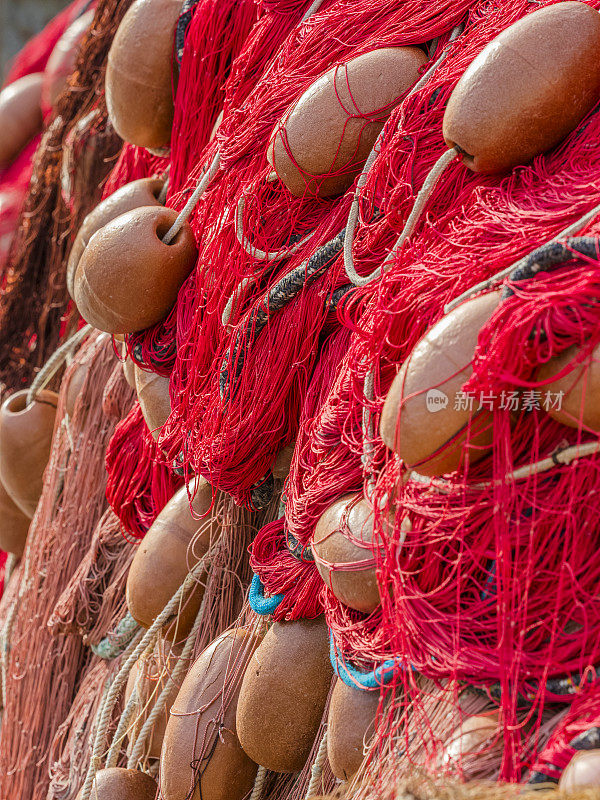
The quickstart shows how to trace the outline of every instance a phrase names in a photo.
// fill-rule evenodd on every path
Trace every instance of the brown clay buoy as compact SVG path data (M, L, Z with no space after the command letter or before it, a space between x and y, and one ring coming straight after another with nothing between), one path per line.
M39 392L31 404L27 405L27 389L11 395L0 407L0 481L15 504L27 517L32 518L42 492L44 472L50 455L58 397L56 393L46 390Z
M156 782L147 774L139 771L121 768L111 768L98 771L95 776L90 797L94 800L154 800L158 789ZM79 800L83 795L82 789L75 800Z
M10 553L20 558L24 551L31 520L16 506L0 481L0 550Z
M595 432L600 432L600 404L597 400L600 396L600 346L595 348L589 358L562 377L543 385L540 389L542 393L550 393L560 397L560 402L548 404L548 414L557 421L570 427L580 428L582 426ZM570 348L552 359L538 371L537 380L544 381L557 374L577 356L576 348Z
M381 601L377 579L373 553L371 547L373 532L373 511L366 500L355 493L340 498L327 509L317 523L313 537L312 548L320 575L340 602L355 610L369 614L379 606ZM346 564L353 564L352 569L343 569ZM365 566L361 568L360 562L364 562ZM354 540L364 542L364 546Z
M507 28L488 44L469 66L457 84L448 102L443 121L443 136L449 147L457 147L463 154L463 162L475 172L497 173L525 163L555 146L573 130L598 101L600 94L600 63L597 57L600 46L600 16L594 8L582 2L559 2L534 11Z
M32 138L42 130L43 120L41 102L43 79L43 73L35 73L19 79L8 86L0 93L0 169L9 165L19 154Z
M92 236L108 223L125 213L141 207L161 206L158 199L165 182L157 178L145 178L128 183L98 204L85 218L78 232L70 254L67 266L67 287L72 298L74 294L74 279L76 270L82 255Z
M95 327L113 334L141 331L163 320L172 308L182 284L194 267L197 252L193 233L189 223L185 224L170 244L163 243L162 239L176 220L177 214L174 210L162 207L141 207L117 217L94 234L81 256L74 278L74 300L83 318Z
M68 79L75 67L78 48L84 36L88 30L94 18L94 11L90 10L76 19L67 29L58 41L49 58L45 69L42 96L42 101L45 108L54 108L60 96L66 87Z
M596 749L592 750L577 752L568 764L563 772L559 782L559 790L567 794L581 789L590 788L600 788L600 750Z
M416 46L377 49L332 68L312 84L275 127L267 151L267 159L285 185L294 196L328 197L345 192L361 169L387 119L402 97L419 78L419 69L428 61L425 53Z
M169 145L174 114L173 87L173 62L176 24L182 10L182 0L135 0L123 18L109 51L105 85L106 100L110 121L121 138L132 144L152 149L159 149Z
M259 643L259 638L239 627L217 638L199 657L189 671L172 707L164 739L161 757L161 797L165 800L240 800L251 791L259 767L244 752L236 734L236 712L242 675L249 659ZM191 764L198 764L196 771L192 769Z
M462 387L472 373L472 362L479 332L499 304L499 291L476 297L460 305L443 318L424 336L404 363L391 386L382 411L380 431L384 443L398 454L410 468L423 475L434 476L455 471L468 458L472 464L485 455L492 441L492 414L486 407L478 411L479 403L476 397L471 410L467 400L461 400Z
M169 391L169 378L141 369L138 365L134 364L135 383L138 400L146 423L154 439L158 439L161 430L171 413L171 405Z
M126 589L126 598L129 611L136 621L145 628L149 628L164 607L182 584L187 574L207 551L211 543L220 535L221 530L216 518L209 516L199 520L191 515L187 487L182 487L162 510L141 542L130 566ZM170 640L177 641L189 634L199 609L204 592L203 577L201 574L188 596L182 602L179 614L165 626L164 633ZM205 514L211 507L213 500L213 488L203 479L199 478L197 491L192 504L196 515Z
M347 686L342 680L338 679L335 684L331 698L328 715L328 723L327 750L329 762L334 775L340 780L347 781L357 772L363 761L365 747L374 733L375 720L379 703L379 691L364 691Z
M139 710L134 722L128 730L130 749L137 738L144 724L150 715L160 695L167 685L169 677L175 668L180 649L177 645L168 644L160 638L151 656L138 659L131 671L127 683L124 699L124 706L126 706L135 689L138 701L137 706ZM155 721L145 747L144 753L147 758L159 759L163 742L170 709L179 691L179 686L172 684L164 710ZM170 648L175 648L175 652L170 652Z
M239 740L247 755L260 765L276 772L296 772L301 770L308 758L320 725L332 679L332 670L329 658L328 630L323 617L313 620L302 620L290 622L275 622L252 657L245 672L238 703L236 723Z

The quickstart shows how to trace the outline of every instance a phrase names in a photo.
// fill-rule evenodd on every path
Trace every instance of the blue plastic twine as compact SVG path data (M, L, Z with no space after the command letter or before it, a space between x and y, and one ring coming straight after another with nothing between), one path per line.
M350 664L346 664L336 647L331 631L330 634L330 659L334 672L349 687L366 691L379 688L390 683L399 667L403 668L399 659L389 659L371 672L363 672Z
M277 594L270 597L266 598L264 594L264 587L258 575L254 573L249 592L249 602L253 610L260 615L264 616L273 614L283 600L285 596L284 594Z

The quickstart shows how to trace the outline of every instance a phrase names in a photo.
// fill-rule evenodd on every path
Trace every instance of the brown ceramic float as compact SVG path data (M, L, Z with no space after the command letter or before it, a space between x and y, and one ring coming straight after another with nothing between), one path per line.
M294 196L312 196L327 197L345 192L361 169L388 117L404 95L418 79L420 68L428 61L425 53L416 46L377 49L332 68L312 84L275 127L268 147L267 158L282 181Z
M128 752L136 740L144 724L152 712L156 703L176 665L181 648L159 639L152 655L138 659L129 675L124 698L124 706L126 706L135 688L138 700L138 714L128 730L128 735L130 744ZM169 715L169 711L179 691L179 686L173 684L163 711L156 720L146 744L144 752L146 757L159 759Z
M597 400L600 396L600 346L595 348L590 357L562 377L543 385L540 390L544 393L562 394L556 408L550 406L547 413L557 421L568 426L577 428L584 427L595 432L600 432L600 404ZM557 374L577 357L577 350L573 346L541 367L537 375L537 380L545 381Z
M27 389L11 395L0 407L0 477L5 489L18 508L29 518L33 517L42 491L44 473L50 454L54 428L58 395L54 392L44 390L39 392L31 404L27 405Z
M42 130L43 120L41 104L42 89L44 77L42 73L35 73L19 79L5 88L0 94L0 169L9 165L30 141L34 137Z
M10 553L20 558L24 551L31 520L17 507L0 481L0 550Z
M347 781L357 772L363 761L364 748L374 734L374 725L380 698L379 691L364 691L347 686L342 680L337 679L332 693L328 715L328 723L327 750L329 762L334 775L340 780Z
M109 51L105 87L107 108L112 125L121 138L133 144L152 149L159 149L169 145L174 114L173 69L176 25L182 9L182 0L136 0L129 9L120 24Z
M155 800L158 788L156 782L147 774L139 771L121 768L111 768L98 771L95 776L90 797L93 800ZM83 795L82 789L75 800L80 800Z
M165 244L162 240L177 218L177 213L171 209L154 206L137 208L118 217L107 224L92 236L79 261L74 278L74 299L82 316L95 327L113 334L138 332L160 322L166 317L174 304L181 286L194 267L197 252L193 232L186 222L170 244Z
M101 202L86 216L78 232L69 257L67 268L67 286L70 296L74 297L74 279L76 270L82 255L92 236L107 224L118 217L127 212L142 207L160 206L159 197L164 185L164 181L157 178L144 178L126 184Z
M136 621L145 628L149 628L171 598L180 587L188 573L207 551L211 543L220 535L221 529L213 515L199 520L192 516L186 487L182 487L167 504L151 526L136 552L129 571L126 590L126 598L129 611ZM188 635L199 610L204 592L205 574L198 576L197 581L187 597L183 600L179 614L174 620L165 626L165 634L170 640L177 641ZM196 515L207 514L213 501L213 488L203 479L198 479L198 488L192 504Z
M344 496L331 505L320 518L315 529L312 545L318 570L324 581L339 601L353 609L369 614L379 606L381 601L377 579L373 552L371 547L373 534L373 511L365 499L354 493ZM352 569L343 569L346 564L353 564ZM364 542L364 547L353 540ZM365 566L360 568L360 562L364 562Z
M134 366L135 386L140 407L148 428L156 441L159 437L161 430L171 413L171 405L169 391L169 378L143 370L136 363Z
M250 661L244 677L238 703L236 723L240 743L249 757L260 765L276 772L296 772L302 769L309 756L321 722L333 674L329 658L329 644L328 631L323 616L315 620L302 620L291 622L274 622Z
M492 413L486 408L478 412L478 400L473 401L473 410L460 408L461 389L472 373L472 362L480 330L489 319L499 303L499 291L476 297L460 305L443 318L424 336L404 363L391 386L382 411L380 431L384 443L396 452L410 468L423 475L434 476L455 471L468 458L470 463L474 463L486 454L492 442Z
M600 789L600 749L594 749L594 750L582 751L575 754L564 770L559 782L559 790L567 794L578 790L587 788L592 789Z
M502 172L529 161L560 143L592 109L600 97L600 16L594 8L581 2L561 2L534 11L510 26L489 43L468 67L456 86L448 102L443 121L443 136L449 147L457 147L463 155L463 161L472 171L491 173Z
M188 672L171 710L161 754L161 797L166 800L241 800L251 791L259 766L249 758L242 748L236 734L236 715L241 679L249 659L259 644L259 639L244 629L234 629L217 638L200 656ZM196 771L190 766L198 763Z

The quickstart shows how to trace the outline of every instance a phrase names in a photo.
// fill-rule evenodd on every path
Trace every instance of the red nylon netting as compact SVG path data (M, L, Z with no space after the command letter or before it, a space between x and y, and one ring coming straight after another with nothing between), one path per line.
M493 490L476 492L468 486L484 477L502 478L515 467L548 455L560 442L576 442L578 434L537 413L523 418L511 431L506 418L496 413L493 456L456 479L447 495L412 481L402 489L397 463L389 458L378 435L373 442L372 470L379 479L372 498L374 506L388 508L391 489L397 491L395 531L391 537L383 532L383 511L378 517L375 555L383 547L379 568L383 599L382 608L368 619L341 606L327 590L322 594L329 624L343 655L368 669L393 655L436 680L461 678L480 685L501 681L504 744L501 775L514 781L534 760L546 738L531 747L514 691L548 676L582 671L598 662L595 594L598 576L593 561L597 512L593 499L598 487L597 458L589 458L513 486L505 481ZM295 459L292 471L303 472L303 493L288 500L286 514L299 541L308 542L319 516L338 496L361 487L362 415L365 404L374 410L376 431L382 403L398 366L430 326L442 316L444 305L465 290L507 266L572 223L598 203L598 117L596 113L553 152L505 178L481 178L455 162L442 177L415 232L382 280L354 293L342 316L354 333L349 352L314 423L303 463ZM379 266L398 234L429 169L442 152L441 121L450 90L474 56L495 35L532 8L526 3L491 5L474 5L465 32L429 84L392 115L386 139L366 186L353 255L362 275ZM587 342L588 350L597 342L597 317L590 299L596 295L597 265L589 259L575 271L569 267L522 290L498 311L481 336L473 388L499 390L507 385L522 386L530 374L530 363L539 363L573 343ZM310 563L283 601L288 614L315 578ZM278 593L285 585L273 579L266 531L261 543L266 563L257 567L270 593ZM547 698L537 689L525 716L539 726ZM367 367L375 367L375 400L365 402L363 386ZM528 342L533 319L543 322L549 341ZM397 679L408 693L407 705L418 703L420 690L400 675ZM399 556L400 524L407 514L413 525ZM280 531L273 531L271 544L280 556ZM371 221L375 207L386 209L386 215ZM496 592L481 596L490 577ZM327 435L329 444L324 458L322 442Z

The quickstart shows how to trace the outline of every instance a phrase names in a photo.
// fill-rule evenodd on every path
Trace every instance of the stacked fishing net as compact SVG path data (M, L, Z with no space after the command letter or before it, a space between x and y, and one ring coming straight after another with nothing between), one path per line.
M402 783L414 766L464 779L578 783L597 780L596 751L598 747L596 563L597 423L593 401L597 339L597 115L600 20L596 4L449 0L368 4L344 0L217 3L213 0L100 0L66 92L43 140L13 253L19 275L0 305L1 367L9 388L21 388L47 360L30 389L7 398L0 420L0 475L20 557L4 603L4 715L0 744L4 793L38 797L208 799L304 798L343 783L348 796L436 796L426 779ZM47 362L76 317L67 289L87 325ZM44 388L87 336L57 394Z

